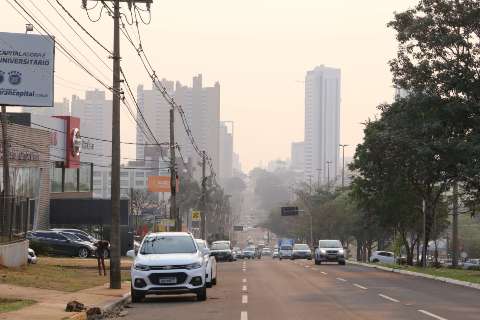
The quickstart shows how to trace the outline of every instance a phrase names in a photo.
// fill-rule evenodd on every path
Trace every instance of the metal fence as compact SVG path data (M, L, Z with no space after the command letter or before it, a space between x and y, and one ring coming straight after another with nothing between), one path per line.
M25 239L27 234L27 231L31 229L33 214L31 214L35 202L23 197L0 196L0 243L5 243Z

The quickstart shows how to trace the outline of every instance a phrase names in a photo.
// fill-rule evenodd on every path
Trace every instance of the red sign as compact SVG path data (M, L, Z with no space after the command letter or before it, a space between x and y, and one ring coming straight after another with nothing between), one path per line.
M80 168L80 155L82 143L80 133L80 118L68 116L55 116L55 117L63 119L66 121L66 157L65 168Z

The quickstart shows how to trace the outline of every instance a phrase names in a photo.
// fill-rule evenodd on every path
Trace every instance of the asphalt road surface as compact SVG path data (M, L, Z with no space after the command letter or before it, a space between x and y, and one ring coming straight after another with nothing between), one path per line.
M353 265L341 266L332 264L316 266L309 260L281 261L264 258L260 260L249 260L218 264L218 285L208 291L208 300L204 302L197 302L195 296L147 296L145 302L132 304L127 316L121 319L139 320L152 319L179 320L214 320L218 319L249 320L263 319L268 320L316 320L320 319L337 320L363 319L368 320L383 319L456 320L480 320L480 290L465 288L436 281L380 271Z

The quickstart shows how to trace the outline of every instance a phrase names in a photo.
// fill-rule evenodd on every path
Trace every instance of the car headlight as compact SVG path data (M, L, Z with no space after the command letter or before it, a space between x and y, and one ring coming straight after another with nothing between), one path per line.
M344 253L344 249L339 249L338 252L338 254L343 255Z
M320 253L322 254L326 254L326 250L322 249L320 249Z
M197 269L202 267L202 264L198 262L197 263L193 263L185 266L185 268L189 270L193 269Z
M137 270L144 271L148 271L150 270L150 266L145 265L138 263L137 262L134 266L135 269Z

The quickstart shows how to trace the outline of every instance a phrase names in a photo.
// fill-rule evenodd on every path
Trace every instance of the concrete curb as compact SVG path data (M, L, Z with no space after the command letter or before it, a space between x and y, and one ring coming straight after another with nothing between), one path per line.
M113 311L117 308L126 304L130 301L130 299L131 295L130 292L126 293L120 298L100 308L102 310L102 314ZM78 313L68 318L70 320L87 320L86 310L82 312Z
M363 266L364 267L373 268L384 271L397 273L405 275L429 279L455 285L472 288L475 289L480 290L480 284L464 281L430 275L411 271L399 269L392 268L364 263L348 260L347 263L355 265Z

